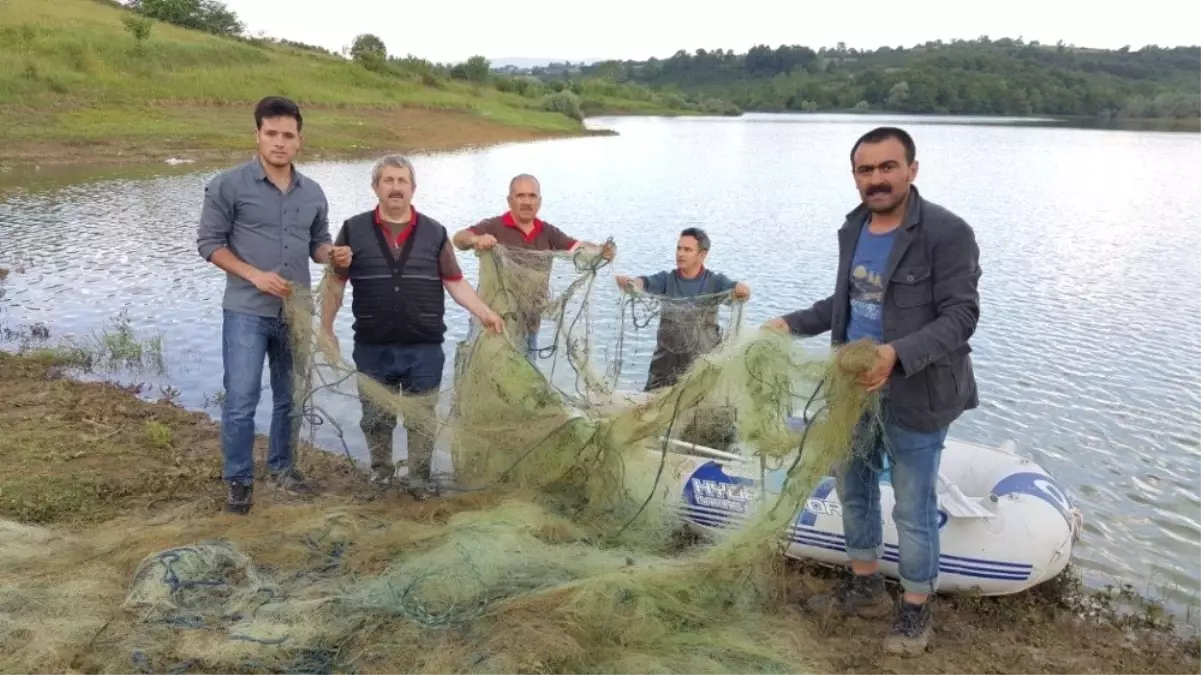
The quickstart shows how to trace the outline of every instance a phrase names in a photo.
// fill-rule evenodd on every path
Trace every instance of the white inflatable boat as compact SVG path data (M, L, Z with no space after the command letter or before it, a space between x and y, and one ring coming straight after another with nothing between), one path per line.
M940 592L1000 595L1017 593L1057 576L1068 564L1084 518L1067 493L1039 464L1018 455L1009 443L996 448L948 439L942 455L938 493L940 521ZM671 472L678 484L672 490L689 525L702 532L727 527L749 519L755 509L778 493L790 462L775 470L762 466L759 459L674 440L669 441ZM847 565L841 508L833 477L826 477L810 494L805 507L796 515L788 532L788 557ZM895 579L898 573L898 536L891 514L894 498L887 470L881 474L881 510L884 521L884 549L880 571Z

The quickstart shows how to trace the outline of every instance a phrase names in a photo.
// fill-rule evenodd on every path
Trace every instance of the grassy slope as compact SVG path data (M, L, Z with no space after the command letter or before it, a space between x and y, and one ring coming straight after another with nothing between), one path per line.
M288 47L254 44L213 36L156 22L141 55L122 24L123 10L92 0L5 0L0 3L0 162L77 156L81 144L98 155L161 156L184 150L201 154L245 148L252 125L251 107L264 94L293 96L307 113L308 148L317 153L352 153L379 148L436 148L582 132L580 123L563 115L537 110L538 101L452 81L439 88L371 71L340 58Z

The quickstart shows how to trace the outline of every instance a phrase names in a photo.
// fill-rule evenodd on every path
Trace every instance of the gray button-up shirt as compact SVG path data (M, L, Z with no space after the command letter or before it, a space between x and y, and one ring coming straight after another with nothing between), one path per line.
M321 245L332 241L328 223L328 201L318 182L294 170L292 185L283 193L270 181L256 155L252 160L219 174L206 187L197 240L199 254L207 261L220 247L228 247L238 258L260 270L277 273L307 295L311 292L310 260ZM228 273L223 307L230 310L268 317L281 316L283 300L258 290L251 282Z

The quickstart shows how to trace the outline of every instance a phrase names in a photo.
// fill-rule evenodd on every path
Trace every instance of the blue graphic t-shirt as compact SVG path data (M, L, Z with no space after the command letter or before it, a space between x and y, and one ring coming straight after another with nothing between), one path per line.
M883 342L882 308L884 292L882 279L895 238L896 229L884 234L874 234L869 231L868 222L864 222L851 263L849 292L850 300L850 319L847 331L847 341L852 342L867 336L876 342Z

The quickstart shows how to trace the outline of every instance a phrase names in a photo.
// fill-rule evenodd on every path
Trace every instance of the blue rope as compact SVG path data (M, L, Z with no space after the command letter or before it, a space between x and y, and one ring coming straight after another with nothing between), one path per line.
M179 606L193 609L180 594L190 589L230 587L229 581L208 579L198 580L182 579L174 566L186 554L200 555L200 551L193 547L181 547L161 552L156 560L164 569L161 581L168 587L171 599ZM292 581L306 576L324 577L341 570L349 546L336 541L326 549L324 542L325 534L318 537L306 535L303 541L310 554L313 566L294 575ZM296 673L328 674L337 671L340 650L320 649L305 649L281 672ZM176 628L185 629L217 628L208 624L202 616L192 613L164 617L160 623ZM290 639L289 634L276 638L259 638L235 632L229 638L269 646L282 645ZM131 662L138 672L152 675L156 672L146 654L139 649L131 652ZM194 660L178 664L166 672L182 675L198 664ZM233 624L247 617L241 611L220 618ZM246 662L245 666L250 670L273 670L255 662ZM276 598L275 590L268 588L260 588L268 601Z

